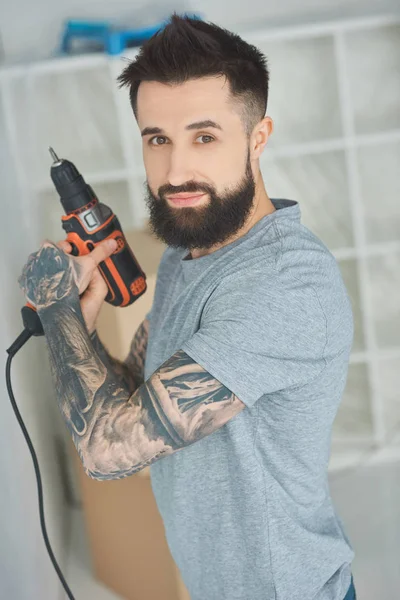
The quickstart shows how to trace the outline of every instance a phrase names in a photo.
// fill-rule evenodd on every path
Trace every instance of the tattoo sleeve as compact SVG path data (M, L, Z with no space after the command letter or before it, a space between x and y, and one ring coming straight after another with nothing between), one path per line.
M180 350L164 363L129 399L126 404L113 407L110 412L106 427L100 427L95 433L99 435L93 438L93 456L97 456L89 476L98 480L117 479L128 476L151 464L162 457L178 451L212 433L221 427L244 408L244 404L228 389L203 368L195 362L184 352Z
M50 244L31 257L19 281L29 300L35 304L44 328L58 404L87 474L97 480L117 479L131 475L164 456L180 450L217 430L244 408L244 404L228 389L181 350L168 359L146 382L142 382L144 357L147 338L144 331L134 338L123 377L119 376L118 365L88 333L81 310L74 269L78 268L71 258ZM140 386L132 393L134 383Z
M95 350L106 367L114 372L117 376L122 378L130 392L133 393L144 381L144 366L147 346L149 321L146 318L139 327L132 341L129 353L126 359L122 362L111 356L106 348L100 339L96 330L90 336L92 342Z

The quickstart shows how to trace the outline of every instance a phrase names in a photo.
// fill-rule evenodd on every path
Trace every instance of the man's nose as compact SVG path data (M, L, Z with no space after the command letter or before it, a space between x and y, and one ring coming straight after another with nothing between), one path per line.
M185 183L194 179L194 173L190 162L190 158L185 151L181 150L180 151L175 149L170 155L170 159L167 177L168 183L173 186L177 187Z

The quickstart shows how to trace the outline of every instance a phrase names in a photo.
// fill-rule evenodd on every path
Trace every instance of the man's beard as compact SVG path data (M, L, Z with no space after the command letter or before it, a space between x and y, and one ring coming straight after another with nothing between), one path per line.
M150 228L154 235L171 247L180 247L188 249L208 249L225 241L235 235L244 225L253 205L255 190L255 184L250 161L250 152L248 152L245 174L235 189L219 197L211 185L189 182L179 187L175 187L167 184L159 188L159 199L154 195L146 181L147 195L145 200L150 212ZM171 207L165 196L170 194L206 192L209 197L205 206Z

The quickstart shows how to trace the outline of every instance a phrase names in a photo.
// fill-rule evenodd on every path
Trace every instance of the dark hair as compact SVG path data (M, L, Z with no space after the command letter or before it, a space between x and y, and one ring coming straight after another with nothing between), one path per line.
M231 98L238 107L247 135L251 133L254 127L265 115L268 97L269 74L266 57L254 46L246 42L237 35L212 23L208 23L188 16L179 16L174 12L168 23L143 44L137 56L123 71L117 79L119 87L128 86L131 105L137 120L137 95L139 86L142 81L154 81L171 84L180 84L192 79L213 76L226 76L230 86Z

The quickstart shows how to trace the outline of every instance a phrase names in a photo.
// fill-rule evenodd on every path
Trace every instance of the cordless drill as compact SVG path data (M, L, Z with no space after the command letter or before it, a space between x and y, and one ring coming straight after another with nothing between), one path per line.
M105 301L114 306L128 306L144 294L147 288L145 275L127 242L117 217L107 205L100 203L92 188L86 182L73 163L68 160L58 158L53 149L49 148L53 161L50 174L66 214L61 217L63 228L67 234L66 240L70 243L72 249L71 254L75 256L82 256L88 254L101 242L110 238L115 238L118 245L113 254L98 266L108 288L108 292ZM31 327L33 318L32 311L26 309L36 309L28 302L22 310L22 315L24 322L29 320ZM36 335L42 335L44 331L40 331Z

